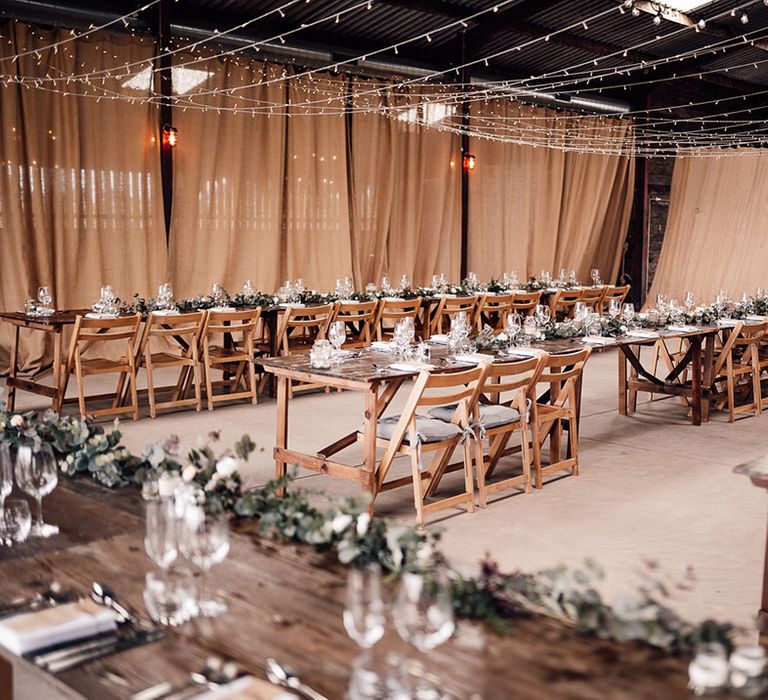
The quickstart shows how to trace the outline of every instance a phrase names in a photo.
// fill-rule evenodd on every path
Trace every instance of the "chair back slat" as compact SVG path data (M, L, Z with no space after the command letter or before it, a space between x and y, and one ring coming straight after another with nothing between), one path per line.
M347 329L347 339L343 347L361 346L370 344L373 338L373 325L377 308L377 301L357 302L351 303L337 300L330 322L343 321Z
M448 297L444 295L441 298L432 318L431 334L438 334L443 332L443 326L444 320L449 319L461 312L466 314L467 320L470 325L474 323L474 316L478 300L478 297L473 296L467 297Z
M485 371L485 366L481 365L470 369L462 371L430 374L424 387L424 392L429 390L430 394L421 393L416 406L436 406L450 404L466 400L473 396L477 385Z
M553 320L565 317L572 318L573 316L576 303L581 300L582 290L571 290L559 289L552 297L550 303L550 313Z
M315 340L325 338L334 307L333 303L319 305L306 307L290 307L286 308L279 325L277 337L277 346L281 354L286 355L295 352L297 343L301 344L301 349L305 350Z
M382 340L386 334L390 334L398 322L404 318L409 317L413 319L415 325L421 308L421 298L403 300L405 299L391 299L381 298L378 303L378 307L373 325L376 333L377 340Z
M523 390L527 393L530 386L535 382L546 363L548 356L547 352L539 356L519 361L491 363L487 367L483 380L478 390L481 395L493 398L505 393Z
M586 287L581 290L581 294L579 301L585 304L590 308L598 313L602 313L602 302L608 287L604 286L598 287Z
M534 314L535 308L540 302L541 298L541 292L536 291L532 292L517 292L513 294L513 298L511 304L511 313L517 313L524 316L530 316Z
M620 305L623 303L628 295L632 286L628 285L618 286L610 285L605 288L604 296L601 303L603 312L607 311L610 304L611 299L616 299Z

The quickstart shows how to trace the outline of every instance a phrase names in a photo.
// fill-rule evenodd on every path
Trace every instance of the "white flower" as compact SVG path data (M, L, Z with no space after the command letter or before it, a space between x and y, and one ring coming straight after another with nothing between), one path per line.
M364 512L359 515L357 519L357 523L356 527L358 536L362 537L366 534L371 518L369 512Z
M223 477L218 473L214 473L209 481L205 486L205 491L213 491L216 487L218 483Z
M24 424L24 417L18 414L16 414L11 417L10 422L11 426L18 428Z
M188 482L193 481L197 473L197 469L192 465L188 465L183 469L182 473L182 477L183 481Z
M348 514L340 513L334 517L331 523L332 530L337 534L343 532L353 521L353 517Z
M231 456L225 456L219 459L216 465L216 472L223 477L228 477L232 475L236 472L239 465L238 460Z
M182 481L178 474L170 472L165 472L159 477L158 484L158 492L160 497L169 497L173 495L178 487L182 482Z
M507 337L506 333L502 332L503 333L498 334L497 338L499 341L504 342L507 340L508 340L508 335Z

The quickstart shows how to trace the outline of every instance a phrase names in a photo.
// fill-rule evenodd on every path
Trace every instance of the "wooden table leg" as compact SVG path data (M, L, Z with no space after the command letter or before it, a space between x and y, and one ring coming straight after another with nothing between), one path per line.
M277 385L276 440L276 448L287 449L288 445L289 398L288 398L290 379L285 377L276 377ZM285 477L287 465L280 456L276 456L276 478L281 479ZM285 489L279 489L278 493L279 497L284 495Z
M692 381L691 385L692 417L692 424L695 426L700 426L702 421L702 368L701 345L701 339L697 336L692 336L690 339L692 353L691 356L691 367Z
M364 414L365 426L365 433L363 463L363 470L365 477L363 483L363 488L371 496L370 511L373 512L373 505L376 494L376 443L378 412L378 394L379 384L374 382L370 386L370 390L365 395L365 410Z
M9 378L15 379L17 375L18 365L18 354L20 338L20 330L19 326L14 326L13 340L11 346L9 368ZM16 387L9 383L7 385L7 407L10 412L13 412L15 407L15 401Z
M627 415L627 362L624 347L620 347L618 354L618 409L619 415Z
M62 390L62 327L57 327L54 331L53 366L53 385L57 389L57 393L52 402L52 407L54 411L58 411L63 401Z
M716 334L706 335L704 348L703 369L702 409L702 419L704 423L709 421L710 408L711 388L713 379L712 374L714 362L714 349Z

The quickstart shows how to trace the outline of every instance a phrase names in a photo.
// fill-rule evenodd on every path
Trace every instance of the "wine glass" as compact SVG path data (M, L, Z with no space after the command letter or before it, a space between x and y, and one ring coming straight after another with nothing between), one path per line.
M622 311L621 316L626 325L631 326L635 316L635 308L633 303L624 303L622 307Z
M3 519L3 510L6 497L11 493L13 486L13 465L10 445L7 443L0 443L0 530L2 529Z
M42 313L47 314L50 310L49 306L52 301L52 295L49 286L39 286L37 297L42 307Z
M575 303L574 310L574 320L579 322L583 322L589 312L589 309L586 303L580 301Z
M534 315L539 325L543 326L548 324L551 317L550 306L540 304L535 307Z
M179 539L180 549L186 558L202 570L202 587L201 596L198 606L201 614L208 617L215 617L227 611L227 605L212 597L209 592L209 571L212 565L222 562L230 550L228 519L219 501L203 501L201 504L199 500L187 507L184 514Z
M36 499L36 509L35 520L32 526L30 534L34 537L46 538L58 534L59 529L56 525L47 524L43 521L42 508L42 498L52 492L58 483L57 463L50 445L42 445L37 452L33 452L31 447L23 445L18 448L15 466L15 474L17 483L22 490Z
M615 319L619 317L621 313L621 308L619 300L615 298L611 298L609 301L608 313L611 318Z
M392 614L395 627L401 638L423 652L430 651L448 640L455 630L451 592L451 586L445 567L440 566L429 572L407 572L402 575L401 584L392 609Z
M168 568L178 555L175 498L158 498L146 502L146 530L144 542L146 554L161 568L164 577L166 576Z
M384 604L381 593L381 567L376 564L371 564L363 568L354 567L349 570L347 583L346 602L343 614L343 623L348 634L362 649L368 649L374 646L383 636L385 629L385 617Z
M591 271L591 277L594 286L599 286L601 282L599 269L595 268L594 267Z
M519 333L522 328L522 318L520 314L516 313L511 313L506 317L505 328L506 332L510 337L514 337L519 334Z
M684 303L685 307L689 310L692 310L695 306L695 297L692 291L688 291L685 296Z
M336 352L338 358L342 346L346 340L346 326L344 321L334 321L329 325L328 337Z
M9 499L5 502L3 512L3 526L4 530L3 535L5 542L10 545L24 542L29 537L31 526L31 516L28 502L23 499L17 499Z
M385 277L382 277L381 287L382 291L387 292L391 291L391 286L389 278L387 276L383 276Z

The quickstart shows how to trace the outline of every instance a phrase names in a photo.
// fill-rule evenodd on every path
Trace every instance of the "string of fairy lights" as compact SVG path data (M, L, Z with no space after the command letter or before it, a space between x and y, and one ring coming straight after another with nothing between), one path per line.
M153 78L167 68L158 65L156 54L119 63L105 67L86 66L78 57L78 42L96 42L107 59L112 48L101 32L121 24L128 30L134 17L160 1L152 0L132 12L81 32L72 31L50 43L51 33L31 29L27 35L34 46L16 47L13 37L0 37L17 53L0 53L0 83L71 97L124 101L133 105L169 103L180 111L194 110L267 117L353 117L357 114L377 114L403 123L478 139L578 152L614 155L727 157L741 154L740 149L766 145L768 128L754 100L767 94L768 90L643 109L617 108L604 114L575 111L562 101L604 93L714 75L763 67L768 59L754 59L706 68L696 67L697 59L760 44L768 38L768 27L751 27L748 13L768 0L749 0L691 24L675 25L669 32L661 29L667 7L654 3L651 21L660 31L636 44L529 77L471 83L457 81L468 69L484 68L514 52L521 52L578 29L585 32L616 13L632 18L641 18L640 1L627 0L559 28L441 70L425 71L411 77L376 79L353 75L351 70L364 71L366 62L398 55L405 47L429 44L442 35L450 36L517 1L506 0L369 52L310 68L282 65L257 56L314 28L339 23L372 9L376 0L363 0L232 49L220 45L226 37L275 17L285 18L293 7L308 4L313 0L290 0L236 25L193 42L177 38L165 54L174 58L170 66L175 82L178 71L198 72L203 78L184 94L163 95L153 87ZM669 57L643 53L687 32L698 33L727 16L738 17L743 31L702 43ZM561 109L528 105L548 98L554 91ZM146 73L146 86L125 87L141 71ZM668 68L677 62L683 64L679 73ZM738 107L737 100L750 101L750 106ZM622 81L641 72L640 80ZM658 78L652 72L666 65Z

